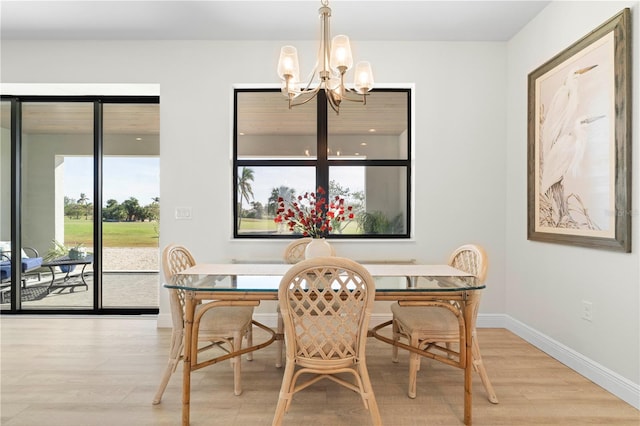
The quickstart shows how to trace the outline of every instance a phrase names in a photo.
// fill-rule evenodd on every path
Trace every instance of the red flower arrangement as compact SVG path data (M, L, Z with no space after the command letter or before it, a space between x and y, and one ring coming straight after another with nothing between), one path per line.
M316 193L308 192L295 198L288 203L290 207L285 207L285 200L281 197L278 198L278 207L276 216L273 220L278 224L283 223L287 225L290 231L298 231L304 236L309 236L314 238L318 238L323 236L330 232L342 222L354 219L354 215L352 206L345 206L345 200L337 196L331 201L327 203L326 191L319 186Z

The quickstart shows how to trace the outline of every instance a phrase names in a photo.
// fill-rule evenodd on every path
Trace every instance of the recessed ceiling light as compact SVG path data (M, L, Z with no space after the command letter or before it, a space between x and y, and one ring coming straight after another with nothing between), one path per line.
M240 132L239 134L240 136L244 136L246 134L244 132Z
M376 132L376 129L375 128L371 128L370 127L369 132L374 133L372 132Z
M367 146L367 143L365 142L360 143L361 146Z
M354 154L357 156L361 155L357 152Z
M143 139L141 137L137 137L136 140L136 141L140 141Z

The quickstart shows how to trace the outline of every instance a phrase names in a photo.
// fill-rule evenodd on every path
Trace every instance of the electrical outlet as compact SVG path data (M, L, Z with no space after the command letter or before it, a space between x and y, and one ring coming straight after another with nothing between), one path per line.
M582 319L591 322L593 321L593 306L592 302L586 301L582 301L582 308L583 306L582 313Z

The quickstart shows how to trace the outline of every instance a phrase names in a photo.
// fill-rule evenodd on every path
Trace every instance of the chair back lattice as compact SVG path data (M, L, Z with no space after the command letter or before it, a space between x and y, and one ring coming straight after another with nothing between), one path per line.
M310 237L304 237L295 240L288 245L285 249L283 257L285 262L290 264L294 264L306 259L305 258L305 251L307 246L313 239ZM331 250L331 256L335 256L335 247L329 243Z
M196 264L194 257L187 248L181 245L174 244L170 244L163 250L162 257L162 262L164 275L167 282L174 284L185 284L195 279L192 275L175 275L178 273ZM185 296L183 290L171 289L169 294L173 325L176 329L180 329L184 327L185 313Z
M305 259L305 250L307 245L311 242L312 238L308 237L304 237L295 240L288 244L285 249L283 257L286 263L294 264L299 262Z
M287 358L325 360L341 360L358 357L364 353L364 346L372 306L375 294L375 285L372 277L366 269L352 260L336 257L320 257L302 261L293 266L282 279L279 289L279 301L285 327Z
M456 249L451 255L449 261L449 265L474 275L476 278L479 284L485 283L488 265L487 255L484 249L480 246L472 244L467 244Z

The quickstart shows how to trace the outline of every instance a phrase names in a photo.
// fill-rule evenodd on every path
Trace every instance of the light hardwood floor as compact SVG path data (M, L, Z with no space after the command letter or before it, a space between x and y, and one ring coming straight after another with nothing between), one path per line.
M44 318L2 316L1 321L1 425L6 426L110 426L179 425L181 417L181 366L172 378L161 404L154 407L151 402L167 359L170 330L156 328L155 318L104 317L98 318ZM478 376L474 375L473 421L475 425L640 425L640 412L561 364L506 330L498 329L478 329L485 364L500 401L497 406L488 402ZM391 347L374 339L369 339L367 350L369 370L384 424L388 426L415 425L461 425L463 413L463 371L425 359L418 377L418 397L413 400L406 397L408 357L402 350L399 364L391 363ZM253 362L243 360L243 395L233 396L233 371L227 362L192 373L191 425L270 425L277 401L283 370L274 368L275 344L255 353ZM296 395L284 425L357 425L370 423L369 416L357 395L328 381L323 381Z

